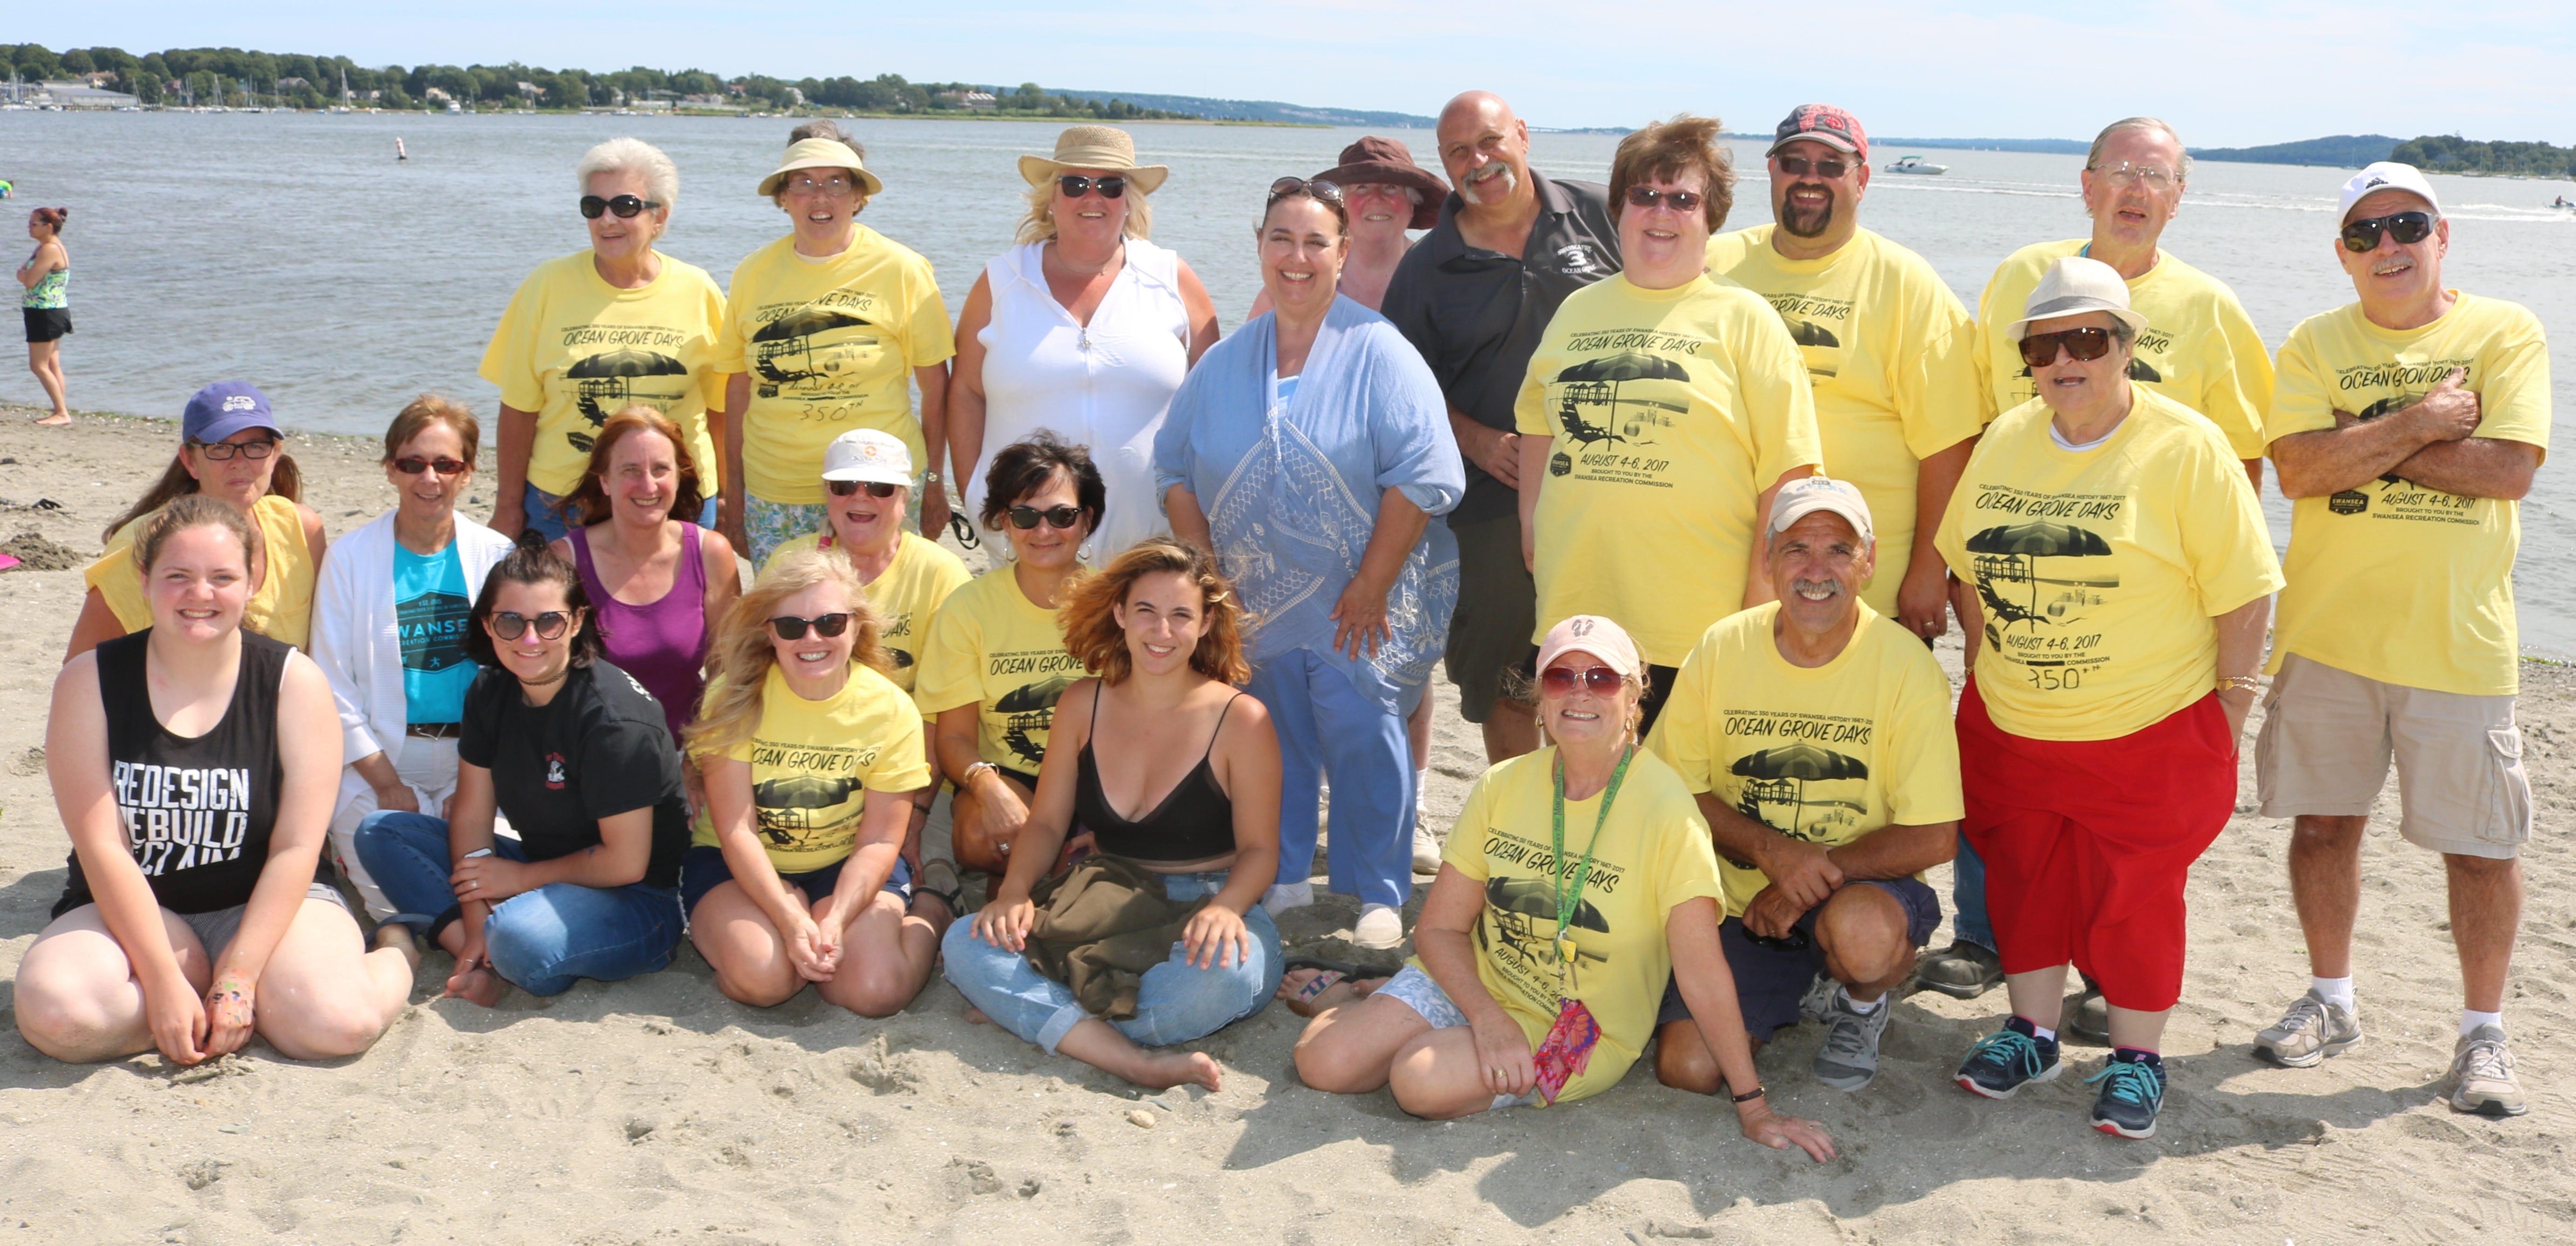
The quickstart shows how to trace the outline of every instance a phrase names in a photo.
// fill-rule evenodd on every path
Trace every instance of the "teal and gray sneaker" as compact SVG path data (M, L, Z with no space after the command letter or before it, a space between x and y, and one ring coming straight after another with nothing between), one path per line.
M2016 1016L2005 1029L1982 1039L1964 1059L1953 1080L1969 1092L1991 1099L2008 1099L2028 1083L2052 1081L2063 1071L2056 1042L2044 1043L2014 1027L2025 1024Z
M2166 1085L2166 1075L2160 1064L2139 1060L2124 1060L2116 1054L2102 1071L2085 1080L2103 1083L2090 1117L2095 1130L2133 1140L2153 1137Z

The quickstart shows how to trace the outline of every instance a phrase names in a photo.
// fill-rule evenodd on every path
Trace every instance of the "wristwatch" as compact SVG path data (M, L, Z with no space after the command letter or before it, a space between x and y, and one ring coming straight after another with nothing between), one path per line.
M923 479L928 484L935 484L942 483L943 478L940 472L935 470L925 471Z

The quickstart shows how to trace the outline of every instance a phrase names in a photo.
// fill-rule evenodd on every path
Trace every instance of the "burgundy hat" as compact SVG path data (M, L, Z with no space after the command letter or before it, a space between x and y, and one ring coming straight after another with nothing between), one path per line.
M1826 104L1806 104L1794 109L1776 128L1774 142L1766 155L1775 153L1789 142L1804 139L1823 143L1838 150L1854 154L1866 161L1868 154L1868 138L1862 125L1844 109Z
M1314 180L1330 181L1345 186L1360 184L1392 184L1421 191L1421 202L1415 205L1408 229L1427 230L1437 223L1439 206L1451 191L1444 179L1417 166L1403 142L1369 135L1344 148L1337 166L1317 174Z

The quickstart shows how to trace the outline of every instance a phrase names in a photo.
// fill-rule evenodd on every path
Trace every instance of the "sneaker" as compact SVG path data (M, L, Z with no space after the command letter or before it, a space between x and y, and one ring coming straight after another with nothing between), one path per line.
M1973 999L2004 980L1999 955L1993 950L1965 940L1959 940L1922 961L1916 975L1919 985L1959 999Z
M1799 1003L1799 1015L1803 1021L1821 1024L1827 1022L1833 1014L1833 1004L1842 985L1829 974L1819 971L1812 978Z
M1396 948L1402 944L1405 937L1400 910L1393 906L1376 903L1364 904L1353 930L1352 941L1357 947L1376 950Z
M2152 1138L2166 1087L2166 1075L2160 1064L2114 1058L2098 1073L2086 1079L2087 1083L2104 1082L2091 1113L2092 1126L2098 1131L2131 1139Z
M2087 979L2073 1007L2067 1010L2066 1034L2086 1042L2107 1044L2109 1040L2108 1017L2108 1006L2099 988Z
M2322 998L2313 989L2291 1004L2277 1024L2258 1033L2255 1044L2255 1055L2272 1063L2287 1068L2313 1067L2327 1057L2342 1054L2362 1042L2362 1031L2353 1012Z
M1262 904L1266 911L1274 917L1293 909L1308 907L1315 903L1312 882L1308 881L1294 884L1277 884L1270 887L1265 893Z
M2026 1084L2054 1081L2064 1068L2055 1050L2043 1051L2041 1044L2030 1036L2008 1028L1982 1039L1963 1061L1953 1079L1964 1089L1989 1099L2008 1099Z
M1818 1080L1826 1086L1847 1092L1861 1090L1873 1080L1878 1069L1880 1040L1893 1014L1893 999L1883 995L1872 1013L1858 1013L1848 995L1837 985L1828 1002L1827 1034L1812 1066Z
M1426 822L1418 814L1412 840L1412 869L1415 874L1436 876L1442 863L1442 844L1436 835L1429 830Z
M2498 1117L2520 1116L2528 1111L2528 1103L2513 1071L2512 1060L2502 1028L2491 1024L2478 1026L2471 1034L2458 1039L2450 1071L2452 1087L2448 1102L2453 1111Z

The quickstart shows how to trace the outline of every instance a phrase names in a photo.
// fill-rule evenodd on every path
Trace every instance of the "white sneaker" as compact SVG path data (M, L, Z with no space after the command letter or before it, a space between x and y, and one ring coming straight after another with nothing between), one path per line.
M1437 875L1442 861L1442 843L1418 817L1412 840L1412 869L1414 873L1424 875Z
M1400 909L1390 905L1370 903L1363 905L1361 914L1354 926L1352 941L1356 947L1375 950L1396 948L1404 942L1405 936Z
M1261 903L1267 912L1274 918L1289 910L1311 906L1315 903L1312 882L1308 881L1294 884L1275 884L1267 890Z

